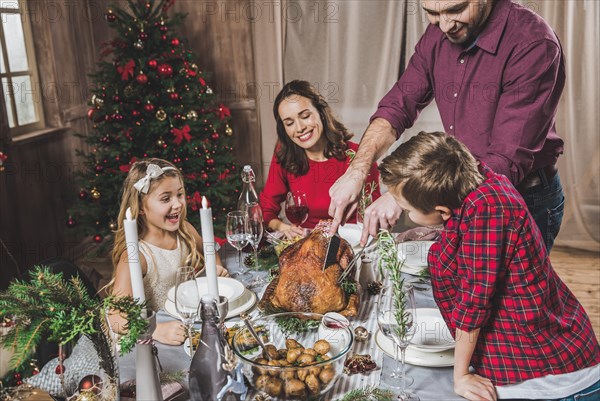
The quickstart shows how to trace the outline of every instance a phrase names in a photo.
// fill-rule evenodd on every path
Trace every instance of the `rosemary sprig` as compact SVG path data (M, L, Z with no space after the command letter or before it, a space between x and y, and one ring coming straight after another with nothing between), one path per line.
M374 386L367 386L362 388L356 389L349 392L342 398L337 401L391 401L394 399L394 395L393 391L377 388Z
M277 317L276 321L285 336L296 335L303 333L312 329L318 328L320 322L316 320L306 319L302 319L294 317Z
M344 279L340 285L340 286L344 292L348 295L349 295L353 294L357 292L357 288L356 283L347 279Z
M397 335L401 338L405 337L408 330L411 318L410 314L406 310L406 295L404 291L404 280L401 275L401 270L405 260L400 259L398 253L394 238L388 230L381 230L378 234L378 239L377 246L379 254L378 265L380 276L384 278L384 267L389 271L389 276L393 298L395 313L395 317L398 324Z

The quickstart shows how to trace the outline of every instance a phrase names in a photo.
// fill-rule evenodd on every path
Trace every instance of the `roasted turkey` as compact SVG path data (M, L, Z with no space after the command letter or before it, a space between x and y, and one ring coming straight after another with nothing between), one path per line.
M323 270L324 263L329 242L328 228L330 223L321 222L310 235L291 245L282 252L279 259L279 272L268 286L258 306L265 311L273 312L278 311L311 312L323 314L327 312L337 312L349 317L356 316L359 302L358 290L348 294L337 280L353 258L353 250L346 240L341 239L334 263ZM344 280L354 283L355 272L351 270Z

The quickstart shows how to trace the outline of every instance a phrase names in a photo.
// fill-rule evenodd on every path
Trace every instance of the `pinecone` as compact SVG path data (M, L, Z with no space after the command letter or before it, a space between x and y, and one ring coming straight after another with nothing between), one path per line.
M382 287L382 283L379 281L373 281L367 284L367 290L370 295L378 295L381 291Z

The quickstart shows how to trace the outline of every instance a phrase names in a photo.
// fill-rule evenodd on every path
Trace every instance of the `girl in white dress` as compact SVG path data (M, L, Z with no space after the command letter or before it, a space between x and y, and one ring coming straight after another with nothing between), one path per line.
M132 217L137 220L140 254L140 263L143 276L145 295L150 309L157 311L164 306L168 290L175 285L177 267L182 266L194 266L200 274L204 267L202 251L202 239L195 228L186 220L186 199L182 174L175 166L165 160L153 158L133 163L124 184L112 257L114 267L112 280L108 285L109 293L119 296L132 295L131 283L123 224L126 210L131 209ZM186 339L186 328L176 320L157 324L153 337L156 341L171 345L179 345ZM127 322L122 316L114 314L109 317L113 331L118 332ZM217 275L228 276L227 270L223 266L217 253Z

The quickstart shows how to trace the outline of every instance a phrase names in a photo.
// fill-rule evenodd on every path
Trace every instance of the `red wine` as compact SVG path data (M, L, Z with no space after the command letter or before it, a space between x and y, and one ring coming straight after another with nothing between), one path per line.
M292 224L296 225L300 225L305 222L308 216L309 210L308 206L287 206L285 212L286 216Z

